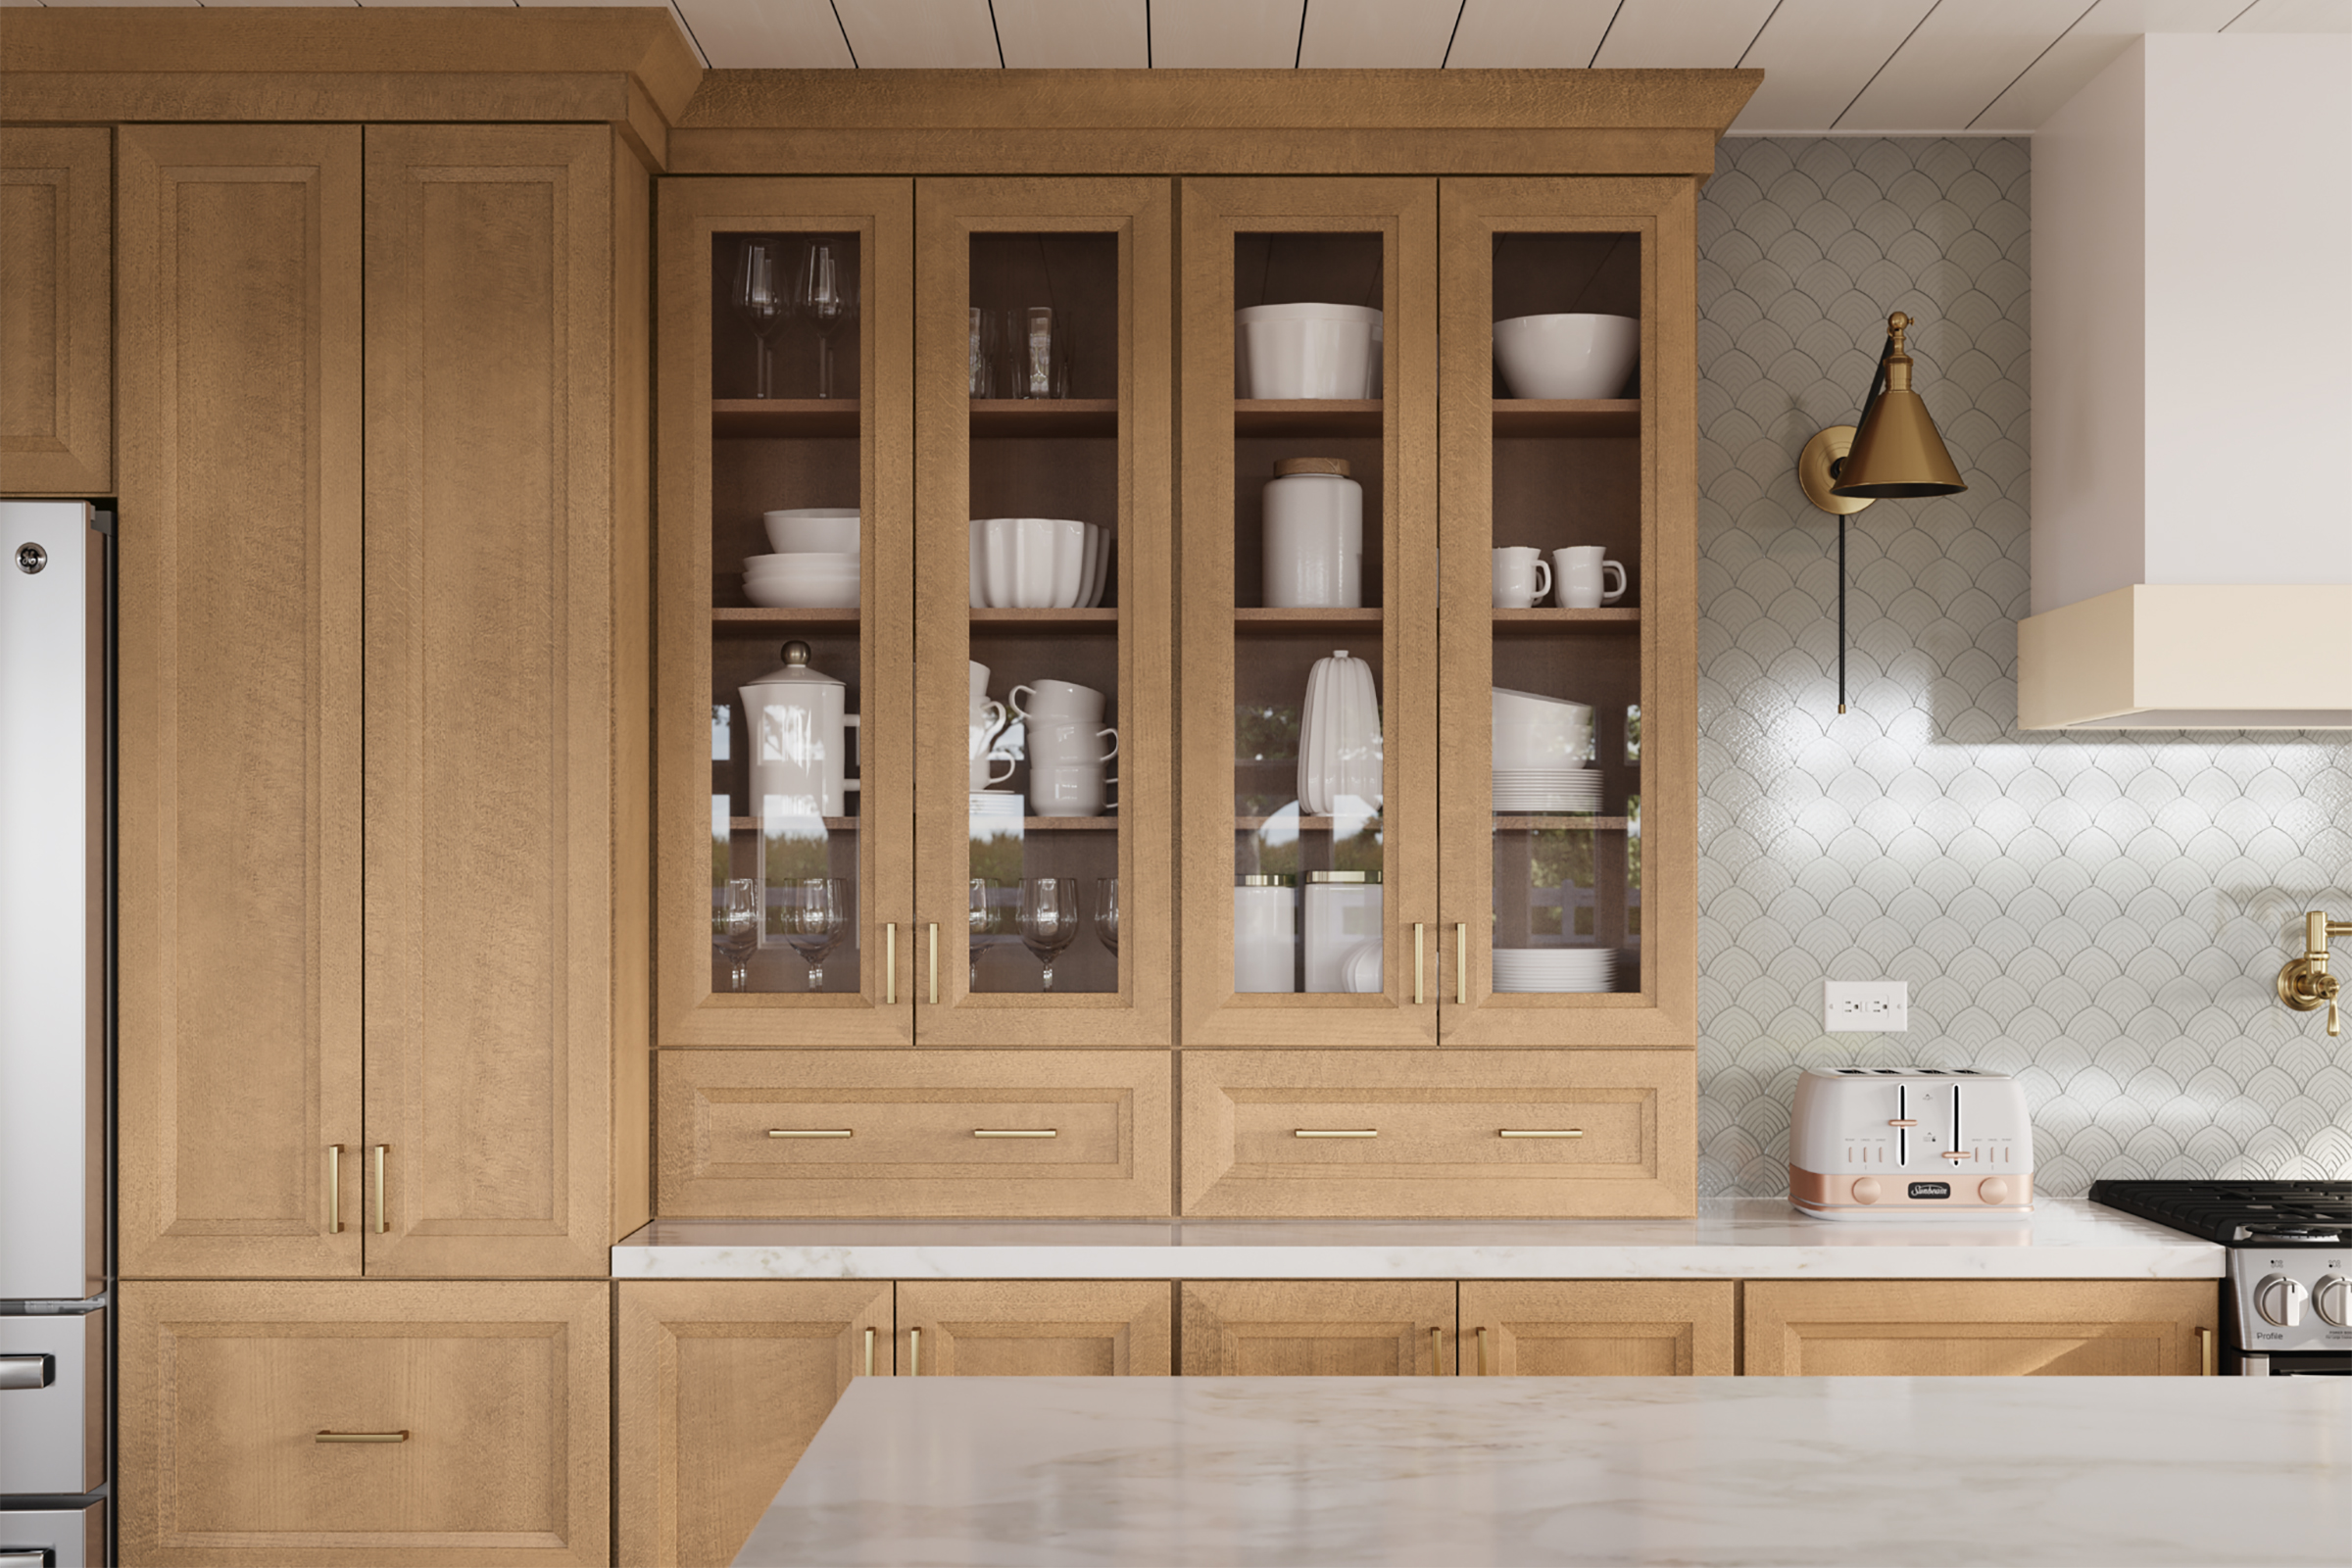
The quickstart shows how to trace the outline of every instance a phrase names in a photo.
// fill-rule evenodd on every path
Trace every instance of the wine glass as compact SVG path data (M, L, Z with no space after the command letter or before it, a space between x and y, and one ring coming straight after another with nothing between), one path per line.
M732 300L758 341L757 381L756 396L762 399L775 397L772 339L793 307L786 274L785 241L776 236L751 236L742 241Z
M983 953L982 940L993 924L994 915L989 904L989 883L984 879L974 878L969 880L969 932L971 941L969 966L969 991L976 993L978 989L978 966Z
M808 246L793 295L794 308L810 321L819 339L819 398L834 397L832 335L857 317L858 290L857 264L838 241L817 241Z
M799 879L770 885L780 896L779 919L784 939L808 966L808 990L813 993L823 989L822 964L849 928L847 879L826 877Z
M1022 941L1043 967L1043 991L1052 992L1054 959L1075 939L1082 918L1078 881L1068 877L1032 877L1023 879L1018 913L1018 929Z
M730 964L730 986L733 991L744 991L748 984L748 960L758 945L760 916L756 880L750 878L731 879L714 889L711 930L714 953Z
M1096 878L1094 929L1099 940L1115 956L1119 948L1119 883L1117 877Z

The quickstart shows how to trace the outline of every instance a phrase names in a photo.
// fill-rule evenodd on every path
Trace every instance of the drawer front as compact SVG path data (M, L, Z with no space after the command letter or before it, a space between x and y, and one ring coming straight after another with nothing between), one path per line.
M122 1292L123 1557L132 1563L292 1563L603 1564L609 1556L609 1288L604 1282L458 1284L130 1283Z
M658 1055L660 1212L673 1216L1158 1216L1170 1212L1170 1057L1156 1052L828 1052L667 1050Z
M103 1309L84 1314L0 1317L0 1489L13 1494L55 1494L88 1493L104 1483L106 1313Z
M1191 1215L1398 1217L1689 1214L1694 1211L1694 1063L1687 1052L1188 1052L1184 1054L1184 1212Z

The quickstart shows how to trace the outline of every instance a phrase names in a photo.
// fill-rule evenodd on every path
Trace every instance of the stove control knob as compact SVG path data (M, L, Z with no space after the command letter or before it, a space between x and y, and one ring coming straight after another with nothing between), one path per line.
M2314 1308L2320 1317L2329 1325L2339 1328L2352 1327L2352 1280L2342 1274L2325 1274L2315 1285L2312 1293Z
M2262 1279L2255 1288L2254 1303L2261 1316L2271 1324L2282 1327L2300 1327L2307 1289L2302 1283L2287 1276L2273 1274Z

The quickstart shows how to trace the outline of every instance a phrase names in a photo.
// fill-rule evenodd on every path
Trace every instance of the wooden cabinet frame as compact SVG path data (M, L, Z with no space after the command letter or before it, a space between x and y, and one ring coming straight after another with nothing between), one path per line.
M10 495L97 496L114 489L112 136L104 127L45 128L11 126L0 130L0 483Z
M2198 1375L2202 1369L2202 1335L2219 1334L2221 1298L2214 1281L1754 1281L1744 1285L1742 1305L1743 1370L1749 1376L2060 1374L2065 1375Z
M1458 1287L1461 1372L1464 1376L1594 1375L1730 1376L1737 1370L1737 1283L1732 1281L1464 1281ZM1522 1357L1539 1345L1554 1351L1543 1367L1531 1366Z
M923 1376L1166 1376L1174 1373L1172 1293L1167 1281L1124 1280L1027 1282L903 1282L896 1287L900 1366L906 1374ZM1098 1349L1108 1364L1098 1363L1089 1349Z
M1272 1360L1281 1368L1256 1375L1366 1375L1361 1369L1386 1359L1392 1371L1368 1375L1448 1376L1456 1374L1456 1290L1453 1281L1184 1281L1178 1287L1182 1328L1181 1372L1187 1377L1250 1375L1247 1368Z

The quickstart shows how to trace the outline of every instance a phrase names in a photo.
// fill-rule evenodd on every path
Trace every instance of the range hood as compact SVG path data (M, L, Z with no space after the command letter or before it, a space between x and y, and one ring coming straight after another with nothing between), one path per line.
M2021 728L2352 728L2352 125L2341 84L2352 77L2352 35L2150 35L2138 40L2035 132L2033 176L2033 466L2032 612L2018 631Z

